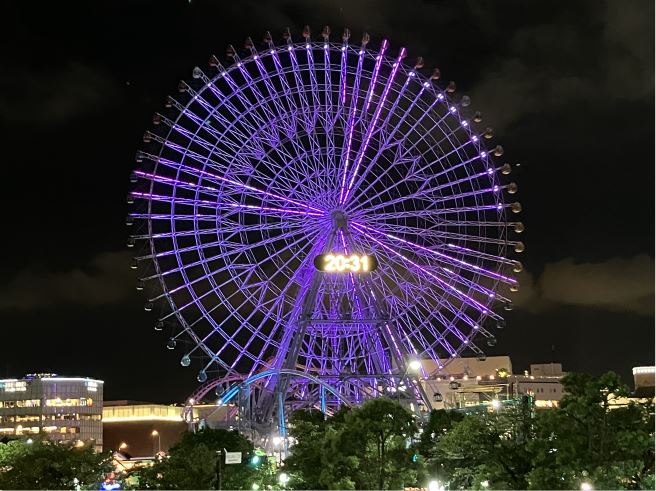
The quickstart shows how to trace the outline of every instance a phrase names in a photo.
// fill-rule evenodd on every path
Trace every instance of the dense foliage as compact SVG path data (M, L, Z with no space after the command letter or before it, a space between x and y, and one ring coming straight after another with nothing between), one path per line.
M76 484L82 489L97 489L105 474L111 470L110 457L106 454L96 453L88 446L77 447L72 443L55 443L39 438L32 440L15 440L0 444L0 489L75 489Z
M235 431L205 429L194 433L185 433L181 441L171 448L169 454L151 467L138 469L132 472L127 482L140 489L252 489L253 483L265 490L267 485L275 484L275 466L265 458L252 459L256 456L253 444L242 435ZM228 452L242 452L242 464L225 464L225 456L221 453L225 448Z
M418 484L425 477L422 473L423 465L413 442L418 433L417 424L411 413L390 399L381 398L368 401L359 408L343 409L330 419L325 420L319 412L297 413L292 416L290 434L298 441L292 448L292 453L285 462L285 468L292 476L291 486L300 489L397 489Z
M405 487L425 487L430 480L438 480L449 489L579 489L585 481L596 489L654 489L654 405L632 403L621 406L611 404L629 393L613 372L597 377L570 373L562 381L567 394L556 409L536 410L528 399L490 411L466 415L455 411L432 411L427 421L421 425L413 415L393 400L382 398L367 401L362 406L350 409L345 407L329 418L317 411L300 411L292 414L290 421L291 452L282 469L277 468L275 459L257 455L253 443L235 431L205 429L195 433L186 433L167 455L150 467L139 468L120 478L124 485L142 489L280 489L279 473L284 471L291 478L286 487L298 489L401 489ZM96 489L111 467L108 455L95 453L87 446L78 447L35 438L33 442L18 440L0 443L0 489ZM223 449L242 453L242 464L226 464L219 460Z
M426 486L429 480L436 479L452 489L579 489L585 481L597 489L654 489L654 405L630 403L622 407L611 407L611 400L628 395L628 389L613 372L597 377L580 374L568 374L562 381L567 394L557 409L536 410L528 398L495 411L465 415L451 411L433 411L419 433L410 414L390 400L378 399L352 410L344 410L326 421L319 413L297 413L292 417L293 434L298 441L286 463L295 488L330 489L390 489L413 485ZM421 455L413 460L414 451Z
M578 489L586 481L597 489L654 489L654 432L653 405L629 404L623 407L610 408L609 400L627 395L628 390L614 373L608 373L598 378L580 374L568 374L562 381L567 394L562 400L559 408L536 411L525 402L516 407L497 412L466 417L434 442L430 463L439 477L450 484L450 488L481 489L484 483L491 489Z

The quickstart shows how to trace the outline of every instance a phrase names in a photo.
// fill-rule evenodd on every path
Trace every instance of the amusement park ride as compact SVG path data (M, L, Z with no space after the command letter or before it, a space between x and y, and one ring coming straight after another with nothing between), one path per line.
M520 261L507 257L508 248L520 253L525 246L513 236L523 231L522 223L508 218L522 210L519 203L506 200L518 190L514 182L503 182L513 167L502 161L503 147L486 148L493 130L481 126L481 113L470 110L470 97L456 95L454 82L442 83L438 68L425 73L422 57L408 64L404 47L392 56L386 39L373 48L367 33L355 44L348 28L336 40L327 27L314 39L307 27L297 39L287 30L278 46L268 32L259 46L248 37L241 50L229 45L223 61L212 55L207 69L193 68L192 80L180 82L178 94L167 99L165 111L155 115L152 128L145 133L128 201L136 205L127 222L135 228L127 245L141 249L132 264L139 272L138 288L149 295L144 309L159 312L155 330L168 332L167 348L181 350L181 366L198 365L197 380L202 384L191 399L197 402L214 390L222 405L235 404L242 429L266 438L286 436L286 414L300 408L316 408L328 414L342 406L393 393L420 413L431 405L420 379L435 376L416 361L429 359L438 372L453 358L466 354L485 357L478 340L496 344L490 327L501 328L506 324L497 310L512 308L507 292L519 288L513 274L522 270Z

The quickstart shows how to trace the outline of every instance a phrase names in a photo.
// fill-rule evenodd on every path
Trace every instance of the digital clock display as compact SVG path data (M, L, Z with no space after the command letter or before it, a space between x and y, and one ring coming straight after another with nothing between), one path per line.
M356 254L348 255L333 253L329 254L322 254L315 257L314 262L315 268L320 271L330 273L338 273L347 272L360 273L374 271L377 267L377 262L374 256Z

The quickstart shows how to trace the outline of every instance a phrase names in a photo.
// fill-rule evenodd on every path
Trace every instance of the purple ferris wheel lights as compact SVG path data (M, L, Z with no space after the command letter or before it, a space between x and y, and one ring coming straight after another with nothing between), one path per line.
M143 241L150 249L135 261L151 263L151 268L141 268L140 289L149 283L148 309L162 312L157 319L173 329L170 346L178 349L186 343L183 367L199 363L199 381L216 366L233 378L262 376L262 387L299 401L322 400L311 376L329 383L345 400L355 402L381 393L380 387L396 387L409 357L431 360L439 370L455 356L469 352L480 355L476 339L491 338L485 320L503 321L494 308L509 301L503 289L517 289L517 281L508 270L519 268L506 248L524 249L511 235L524 229L506 220L508 209L519 212L519 205L506 203L504 193L515 194L516 187L501 183L506 170L492 162L503 152L486 150L476 117L448 91L444 91L418 67L404 66L405 47L394 57L388 55L389 43L383 39L378 50L369 50L367 34L359 46L330 42L328 29L317 43L307 36L295 45L290 34L282 48L269 44L259 53L251 42L243 54L233 49L233 64L223 67L217 62L208 71L194 70L194 80L181 85L181 93L157 119L158 127L147 133L129 199L140 208L129 214L136 230L130 241ZM265 421L276 403L265 389L255 405ZM313 267L315 257L334 256L339 274ZM413 400L429 405L420 383L407 393ZM368 258L375 258L378 268L368 268ZM309 376L302 380L291 375L299 371Z

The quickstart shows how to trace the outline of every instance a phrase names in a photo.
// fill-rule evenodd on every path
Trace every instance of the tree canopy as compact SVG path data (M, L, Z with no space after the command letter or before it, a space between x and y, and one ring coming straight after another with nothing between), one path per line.
M253 443L236 431L208 428L194 433L185 433L181 441L171 448L167 457L160 460L151 467L137 469L129 475L138 489L251 489L254 483L263 489L268 485L275 484L275 467L265 458L253 459L257 455ZM242 464L225 464L224 449L230 452L242 452Z
M290 433L297 441L285 463L285 470L290 472L292 478L291 485L300 489L395 489L416 485L423 474L423 463L414 443L418 433L417 424L412 414L392 400L380 398L366 401L361 407L350 409L344 408L331 418L324 420L322 414L314 412L293 414Z
M654 430L653 405L630 403L624 407L611 408L610 399L628 395L628 389L615 373L610 372L598 377L579 374L568 374L562 381L566 394L558 409L535 410L524 402L514 407L491 413L467 416L433 442L430 466L453 488L488 489L578 489L583 482L588 482L598 489L654 489Z
M4 443L0 443L0 489L74 489L76 480L81 489L97 489L105 474L111 471L110 457L106 454L97 453L88 445L76 446L72 443L51 442L43 438L36 438L29 440L14 440Z

